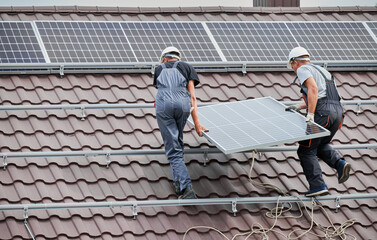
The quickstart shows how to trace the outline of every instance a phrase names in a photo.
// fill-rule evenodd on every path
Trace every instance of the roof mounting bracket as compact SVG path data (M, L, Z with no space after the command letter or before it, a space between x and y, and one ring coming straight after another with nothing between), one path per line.
M361 102L357 103L356 113L357 117L361 112L361 103L359 103Z
M35 239L31 230L28 225L27 218L28 220L28 207L26 206L25 205L23 214L24 220L24 225L26 229L28 232L28 233L33 240L35 240Z
M156 65L157 64L152 64L151 68L151 72L152 76L154 76Z
M4 155L3 158L3 170L5 171L8 164L7 159L7 155Z
M323 69L324 67L327 71L328 65L328 63L326 61L323 65Z
M108 169L111 162L110 157L110 153L106 153L105 157L106 155L106 168Z
M246 67L247 66L246 63L243 63L242 66L242 71L243 75L246 75L247 74Z
M237 212L238 211L236 207L237 205L237 200L232 200L232 211L235 217Z
M204 151L204 166L206 166L206 163L209 161L208 156L208 151Z
M336 207L335 212L337 213L340 207L340 197L337 197L335 200L335 209Z
M61 79L64 75L64 65L60 65L59 72Z
M81 120L84 121L86 116L85 111L85 107L83 106L81 106Z
M137 204L135 204L137 203L133 204L132 209L133 216L133 220L136 220L137 214L138 216L137 209Z

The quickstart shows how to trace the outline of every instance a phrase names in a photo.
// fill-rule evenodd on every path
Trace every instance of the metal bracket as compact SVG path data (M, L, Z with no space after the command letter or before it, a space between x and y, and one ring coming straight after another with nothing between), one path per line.
M24 216L24 225L30 236L33 240L35 240L35 239L31 230L28 225L28 220L27 222L28 216L28 207L24 207L23 218Z
M3 157L3 170L5 171L8 164L7 161L7 157L5 154Z
M326 61L323 65L323 69L324 67L327 71L328 65L328 63Z
M235 217L237 212L238 211L236 207L237 205L237 201L236 200L232 200L232 211Z
M246 67L247 66L246 63L243 63L242 67L242 71L243 75L246 75L247 74Z
M137 209L137 204L133 204L132 209L133 216L133 220L136 220L137 214L138 216Z
M85 107L83 106L81 106L81 120L84 121L86 116L85 111Z
M25 206L24 208L23 215L25 223L27 222L28 216L28 207Z
M153 77L154 75L156 66L154 63L151 67L151 73Z
M204 166L206 166L206 163L209 161L208 156L208 151L204 151Z
M106 168L108 169L111 162L110 157L110 153L106 153Z
M61 79L63 75L64 77L64 65L60 65L60 66L59 72Z
M337 197L335 200L335 209L336 207L335 212L337 213L340 207L340 197Z
M356 113L357 117L361 112L361 103L357 103Z

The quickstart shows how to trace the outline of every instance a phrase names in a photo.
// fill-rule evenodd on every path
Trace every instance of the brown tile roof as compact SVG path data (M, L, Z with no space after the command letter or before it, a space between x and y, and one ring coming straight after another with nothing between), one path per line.
M169 164L163 155L142 156L111 156L111 164L107 170L104 157L69 157L8 159L7 170L0 173L0 204L93 202L98 201L165 200L176 198L171 185L172 178ZM137 219L133 221L132 208L103 208L29 211L28 223L36 239L181 239L186 230L194 226L203 225L217 228L230 238L236 234L249 231L252 224L259 223L268 228L274 224L274 220L266 217L265 213L272 208L274 204L238 204L237 216L233 216L231 205L180 207L147 207L139 209ZM128 109L124 110L87 110L85 121L81 120L80 112L76 110L26 111L0 111L0 152L104 150L137 149L159 149L163 146L153 109ZM54 75L0 75L0 96L2 105L109 103L153 103L156 91L152 85L152 77L147 74L78 74L61 77ZM19 8L0 8L1 20L32 20L36 19L65 20L216 20L376 20L377 8L295 9L251 9L239 11L215 8L171 9L180 13L166 13L167 9L128 9L71 7ZM251 154L234 154L226 156L220 153L208 154L209 161L203 166L204 157L200 154L187 154L185 158L197 193L200 198L264 197L278 195L275 191L260 189L248 182ZM245 75L238 73L199 73L201 83L197 90L197 96L200 102L223 102L270 96L282 101L295 101L301 99L296 85L292 86L293 74L286 72L252 72ZM291 195L302 195L308 188L295 152L270 152L257 157L251 179L276 184ZM341 152L353 166L350 180L340 186L337 182L336 173L326 165L322 164L325 179L332 194L376 193L377 189L376 150L346 150ZM322 203L337 227L348 219L356 218L356 223L345 231L361 239L371 239L377 233L377 201L369 200L340 201L341 207L336 214L334 201ZM362 106L361 113L357 116L355 107L347 106L344 126L335 137L333 144L352 144L377 143L377 106ZM377 100L377 72L360 72L333 72L344 100ZM22 211L2 211L0 215L0 239L30 239L24 224ZM287 235L293 229L307 229L310 225L308 214L298 219L278 219L275 229ZM186 148L209 147L209 143L203 138L198 138L188 126L184 136ZM191 231L185 239L221 239L218 233L204 229ZM326 227L330 224L321 211L315 210L315 219ZM270 239L281 239L280 235L271 232ZM299 215L298 209L294 208L291 215ZM303 239L314 239L307 234ZM317 227L314 232L321 235Z

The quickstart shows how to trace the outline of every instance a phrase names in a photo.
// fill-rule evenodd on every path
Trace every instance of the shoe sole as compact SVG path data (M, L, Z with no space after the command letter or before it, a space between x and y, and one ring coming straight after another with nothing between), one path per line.
M349 176L349 173L351 168L351 164L348 163L347 162L343 168L342 175L340 179L338 181L339 184L343 183L348 180Z
M304 195L307 197L320 196L322 196L329 195L329 191L327 190L323 190L313 193Z

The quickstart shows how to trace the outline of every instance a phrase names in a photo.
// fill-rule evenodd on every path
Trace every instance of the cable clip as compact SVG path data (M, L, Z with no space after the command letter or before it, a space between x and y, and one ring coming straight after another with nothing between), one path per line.
M83 106L81 106L81 120L84 121L86 116L85 111L85 107Z
M340 207L340 197L336 197L335 202L335 209L336 207L335 212L337 213Z
M106 153L106 168L108 169L111 162L110 157L110 153Z
M237 212L238 211L236 207L237 205L237 200L233 200L232 203L232 211L234 215L235 217Z
M137 214L138 216L137 209L137 204L133 204L132 209L133 216L133 220L136 220Z
M8 164L7 159L7 155L4 155L3 158L3 170L5 171Z

